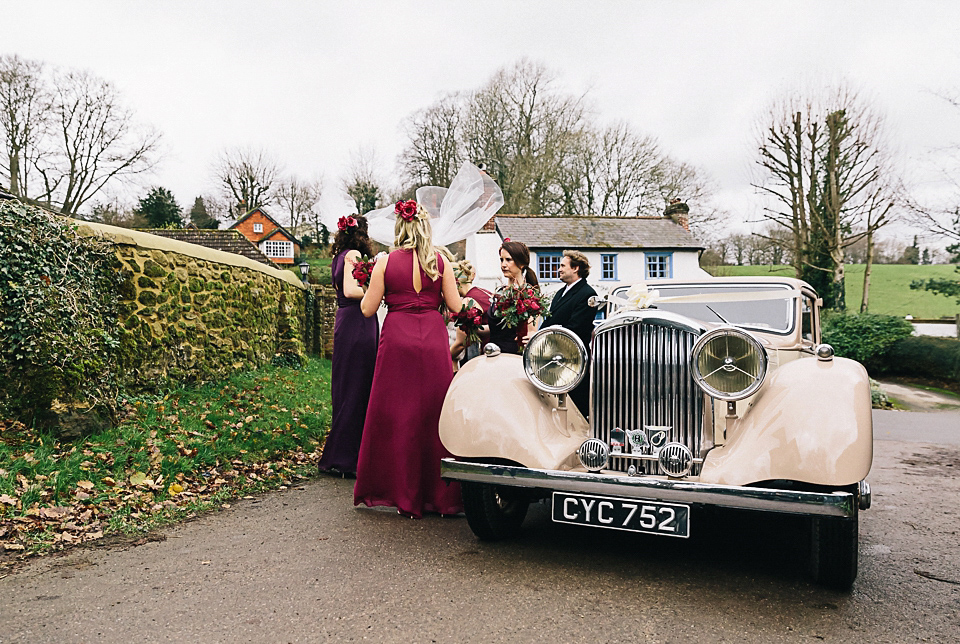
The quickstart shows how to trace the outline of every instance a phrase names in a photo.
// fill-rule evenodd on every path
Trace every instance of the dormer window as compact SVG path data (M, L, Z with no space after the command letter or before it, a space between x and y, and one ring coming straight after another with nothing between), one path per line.
M253 226L253 231L256 233L262 233L263 231L263 224L261 223L254 223Z

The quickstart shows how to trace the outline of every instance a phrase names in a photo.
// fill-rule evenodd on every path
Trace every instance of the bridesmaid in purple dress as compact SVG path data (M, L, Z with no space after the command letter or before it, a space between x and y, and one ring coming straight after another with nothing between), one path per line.
M386 301L388 312L383 324L376 367L360 452L354 496L355 505L396 507L401 515L420 519L424 512L455 514L463 511L459 485L440 480L440 460L449 455L440 442L438 428L441 407L452 377L447 331L439 307L444 302L450 310L460 310L461 303L451 265L433 248L429 215L413 201L398 202L395 229L397 249L377 262L360 308L365 316L374 316L382 300Z
M353 477L356 473L358 457L376 360L379 331L377 319L365 317L360 311L360 301L363 296L363 291L352 274L353 263L362 255L372 255L366 219L362 216L341 217L333 244L332 281L336 291L338 308L335 317L331 391L333 410L332 424L319 465L319 471Z

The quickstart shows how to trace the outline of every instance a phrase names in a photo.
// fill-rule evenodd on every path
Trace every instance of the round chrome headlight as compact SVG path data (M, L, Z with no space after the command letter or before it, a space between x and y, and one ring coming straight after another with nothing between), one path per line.
M735 327L721 327L703 334L694 346L691 358L691 365L697 384L708 394L721 400L730 401L738 400L748 397L758 390L764 379L767 369L767 357L763 346L751 335Z
M581 340L574 333L562 327L554 326L539 331L532 336L523 353L523 363L526 376L537 388L548 393L556 394L565 393L575 388L585 376L587 369L587 352Z

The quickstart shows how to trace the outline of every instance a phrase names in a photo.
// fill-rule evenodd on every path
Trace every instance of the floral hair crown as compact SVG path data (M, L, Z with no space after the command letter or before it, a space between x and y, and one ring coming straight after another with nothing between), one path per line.
M357 227L358 223L355 217L351 215L352 216L342 216L339 220L337 226L339 231L347 231L348 228L353 228Z
M421 206L414 200L409 200L405 201L401 200L395 204L395 214L408 222L410 222L419 217L425 212Z

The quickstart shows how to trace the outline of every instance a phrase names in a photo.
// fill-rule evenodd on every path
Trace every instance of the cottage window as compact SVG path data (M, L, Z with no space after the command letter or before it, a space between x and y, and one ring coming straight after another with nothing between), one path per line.
M272 258L293 258L294 254L293 242L285 241L265 241L263 244L263 250L265 255Z
M562 257L560 253L537 253L537 275L539 280L550 280L555 281L559 280L558 271Z
M262 233L263 231L263 224L261 223L254 223L253 226L253 231L256 233Z
M601 271L600 280L617 280L617 254L601 254Z
M672 277L672 253L646 253L646 279L660 279Z

